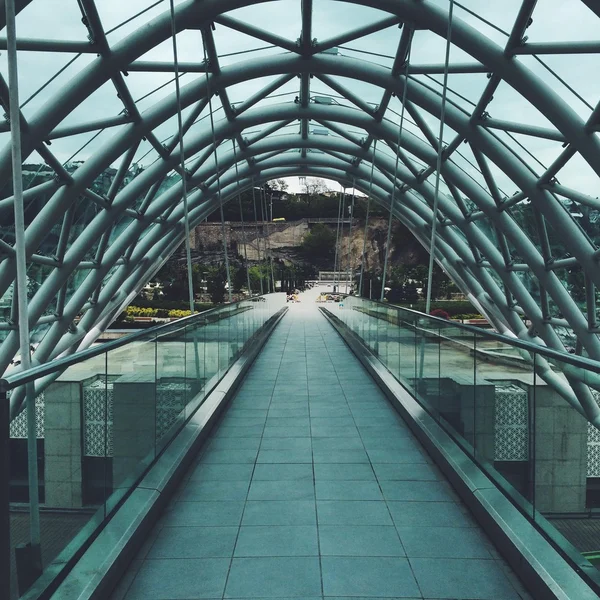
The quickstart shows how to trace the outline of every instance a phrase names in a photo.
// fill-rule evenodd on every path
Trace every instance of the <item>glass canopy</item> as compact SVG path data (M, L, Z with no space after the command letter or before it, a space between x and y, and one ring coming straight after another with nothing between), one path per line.
M575 336L577 352L600 360L596 288L600 283L600 203L598 197L600 166L600 43L598 32L600 9L594 0L507 0L500 2L429 0L202 0L170 1L17 0L17 38L30 319L38 345L33 360L40 363L90 344L184 240L184 176L191 227L243 190L268 180L299 175L324 177L370 194L429 248L433 218L437 218L435 260L499 331L561 350ZM7 117L0 127L0 328L4 340L0 349L0 370L4 370L18 351L14 286L15 266L10 124ZM9 98L6 52L0 56L0 101L8 114ZM570 373L574 394L589 401L589 391ZM434 209L438 154L441 149L439 205ZM7 38L0 38L0 49L7 50Z

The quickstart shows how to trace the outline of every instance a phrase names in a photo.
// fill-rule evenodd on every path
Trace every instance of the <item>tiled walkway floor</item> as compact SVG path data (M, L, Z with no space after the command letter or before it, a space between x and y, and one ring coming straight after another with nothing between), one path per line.
M528 597L512 574L365 371L313 304L292 306L252 368L238 394L168 510L113 597L129 600L220 598L294 598L353 597L515 600Z

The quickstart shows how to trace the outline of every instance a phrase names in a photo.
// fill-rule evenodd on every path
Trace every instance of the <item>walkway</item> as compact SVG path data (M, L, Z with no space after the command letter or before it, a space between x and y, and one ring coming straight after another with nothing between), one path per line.
M365 371L308 297L304 303L292 306L249 373L243 385L206 448L188 474L177 495L114 594L112 600L151 600L211 598L296 598L355 597L506 600L530 599L522 587Z

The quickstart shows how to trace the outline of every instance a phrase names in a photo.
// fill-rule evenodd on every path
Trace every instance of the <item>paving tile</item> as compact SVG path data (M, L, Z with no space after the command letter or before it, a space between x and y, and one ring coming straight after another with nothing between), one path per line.
M244 507L244 502L231 502L177 502L174 510L164 517L165 526L236 526L240 524Z
M321 581L319 559L315 557L267 557L263 558L233 558L225 593L225 598L288 598L300 596L321 596Z
M362 414L360 413L353 416L358 427L386 427L391 426L406 430L406 426L397 414L391 409L382 413L373 408L369 410L367 414Z
M312 463L312 452L310 448L305 449L288 449L266 450L260 450L257 461L259 463L303 463L308 464Z
M416 449L408 449L386 448L376 449L367 449L368 457L372 463L426 463L427 459L423 453Z
M435 481L380 481L382 491L386 500L397 501L445 502L453 502L455 498L451 495L449 487L445 482Z
M152 559L161 558L199 558L232 557L238 533L238 527L191 527L163 527L148 554L148 558Z
M230 559L226 558L206 558L204 559L181 559L177 560L161 559L146 561L141 567L126 596L126 600L186 600L190 598L218 598L222 597L229 567Z
M369 463L369 459L367 453L363 450L313 450L313 459L314 463Z
M261 443L261 438L257 436L258 437L233 437L211 438L207 445L207 449L214 450L241 449L249 449L258 450Z
M270 382L274 382L277 378L279 366L268 369L263 367L258 370L251 369L246 377L245 382L252 383Z
M319 525L382 525L389 526L393 524L385 502L377 501L333 501L317 500L317 512Z
M261 442L260 449L263 450L312 450L312 439L309 437L290 437L288 438L272 437L270 438L263 438Z
M386 425L362 425L356 424L362 436L366 438L386 438L394 441L397 445L417 447L419 446L415 443L414 443L403 425L390 423Z
M501 570L493 560L459 559L438 559L416 558L409 561L423 595L427 598L462 600L470 599L485 600L519 600L519 596Z
M248 493L249 481L213 481L191 481L186 484L178 498L179 501L194 501L198 502L205 501L245 501Z
M235 399L236 407L248 410L253 409L257 409L264 410L268 409L271 403L271 397L259 396L261 397L254 396L250 397L237 398Z
M266 422L266 426L269 427L279 426L280 427L296 427L301 426L305 427L310 425L310 420L308 415L301 417L279 417L269 416Z
M341 480L335 481L324 481L320 480L315 483L316 498L319 500L384 500L381 491L377 482L371 481L345 481Z
M327 407L332 408L338 407L349 408L345 397L341 392L337 393L321 392L312 392L309 396L309 403L311 407L318 408L323 408Z
M366 402L369 406L367 410L363 411L358 410L360 403L359 401L351 399L349 405L349 406L353 408L353 413L357 420L384 419L388 422L392 420L401 424L407 428L405 422L393 407L386 400L382 402L377 401L371 402L372 401Z
M190 477L190 481L244 481L249 482L252 476L254 466L251 464L198 464L191 473Z
M440 480L441 476L429 465L425 463L387 463L381 464L373 463L373 468L378 480L383 481L403 480L422 481L433 481Z
M309 404L308 400L308 396L297 395L291 398L281 395L273 398L270 404L270 409L279 409L283 408L294 409L308 409Z
M263 438L274 437L310 437L310 428L308 425L304 426L300 425L298 426L265 426L263 434Z
M309 411L308 404L296 407L289 407L289 408L284 405L279 404L275 404L270 408L268 413L270 417L304 417L309 415Z
M359 433L357 428L353 425L342 426L330 425L312 425L311 430L313 438L322 437L350 437L359 438Z
M264 425L266 421L266 416L252 417L245 417L247 416L240 417L229 415L227 415L223 420L219 427L227 427L231 426L240 427L247 427L251 426Z
M220 450L210 449L205 453L203 454L201 459L203 464L218 463L224 464L241 463L254 463L256 459L257 453L257 449L232 449Z
M489 543L481 533L476 528L430 527L398 527L398 533L409 558L473 558L488 559L492 557L488 549Z
M364 382L348 382L343 387L344 393L349 403L363 404L365 405L369 404L372 406L384 406L389 407L390 405L384 394L377 388L373 388L368 385L364 386Z
M347 556L405 556L405 552L395 527L386 526L328 526L320 525L319 530L320 550L322 555Z
M316 516L315 501L250 501L246 502L242 523L243 526L262 525L311 525L316 523Z
M264 416L266 417L268 413L268 409L260 409L242 408L238 408L235 403L229 407L227 411L226 416L244 417L260 417Z
M392 515L393 520L397 527L436 527L440 528L453 527L475 527L476 524L473 518L463 506L449 502L388 502L388 507Z
M342 480L349 481L375 481L375 475L369 463L351 464L319 463L314 465L314 474L315 480L332 481Z
M278 381L278 383L274 389L273 394L274 396L288 398L293 401L299 395L304 396L308 396L308 386L306 381L296 375L292 372L288 372L287 368L283 367L283 371L285 372L286 376L284 381ZM292 387L289 382L294 382Z
M253 481L268 481L291 480L313 480L313 464L257 464L252 477Z
M314 416L311 411L310 423L312 428L319 427L355 427L355 423L352 416L323 417L318 417Z
M319 549L316 524L311 526L248 526L240 528L239 535L235 549L235 557L269 556L273 557L282 556L319 556Z
M261 500L309 500L314 499L314 485L312 480L290 480L268 481L259 481L253 480L251 484L248 496L248 500L254 501Z
M278 371L265 372L265 375L255 375L244 381L244 384L238 392L234 399L237 406L237 400L247 397L270 397L272 393L275 384ZM246 383L252 386L247 388L246 387ZM266 385L266 387L261 386Z
M338 398L345 399L341 386L337 383L333 381L319 386L313 384L312 381L316 379L320 379L322 375L317 375L315 376L309 377L308 388L308 392L310 397L331 398Z
M420 592L408 562L406 558L386 557L322 557L322 566L323 588L325 596L349 596L354 595L368 597L390 598L399 597L420 597Z
M367 450L393 450L399 453L412 452L421 452L421 445L410 436L402 431L397 432L387 437L383 435L368 433L359 427L360 435L364 443Z
M255 425L253 426L220 426L213 437L217 438L234 437L236 438L241 437L258 437L262 436L264 425Z
M364 450L362 440L358 437L325 437L323 438L313 438L312 446L314 450L320 451L327 450Z
M259 381L260 380L249 381L237 392L235 399L236 401L247 397L263 397L268 396L271 394L275 384L275 379L271 376L267 379Z

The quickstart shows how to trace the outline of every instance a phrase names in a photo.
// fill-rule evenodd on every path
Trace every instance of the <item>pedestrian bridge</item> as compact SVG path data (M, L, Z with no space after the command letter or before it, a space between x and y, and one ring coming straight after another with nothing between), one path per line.
M590 468L595 468L596 430L535 372L536 352L553 352L481 330L377 302L347 296L339 303L316 304L319 286L301 295L301 303L287 304L282 293L230 305L94 347L84 353L2 380L3 389L25 387L28 379L47 382L38 419L38 443L43 443L40 570L24 543L27 513L14 502L10 511L11 538L3 538L5 563L4 597L109 598L113 600L219 598L375 598L523 600L533 598L596 598L600 579L588 553L596 550L590 496ZM556 373L576 367L580 357L565 356L573 365L556 365ZM11 435L20 435L12 422Z
M294 305L278 326L247 375L225 415L191 465L173 499L151 533L147 546L136 558L114 598L139 599L162 598L369 597L526 599L528 594L432 460L365 369L318 310Z
M410 598L427 599L598 598L600 475L600 201L600 136L598 3L592 0L475 2L448 0L129 0L5 0L1 15L0 103L6 113L0 125L0 599L141 598ZM332 283L357 270L356 296L318 308L309 296L293 307L274 289L296 285L273 261L269 217L267 188L298 176L310 204L320 189L305 178L323 178L340 186ZM425 312L430 313L436 263L497 334L386 304L394 235L408 231L430 252ZM95 342L182 245L191 317L102 345ZM229 302L196 315L191 230L218 210ZM255 228L256 256L229 256L224 215L244 222L240 237ZM375 240L378 252L366 251L373 207L389 218L386 239ZM362 253L352 233L364 214ZM235 303L231 291L245 286L247 294Z

